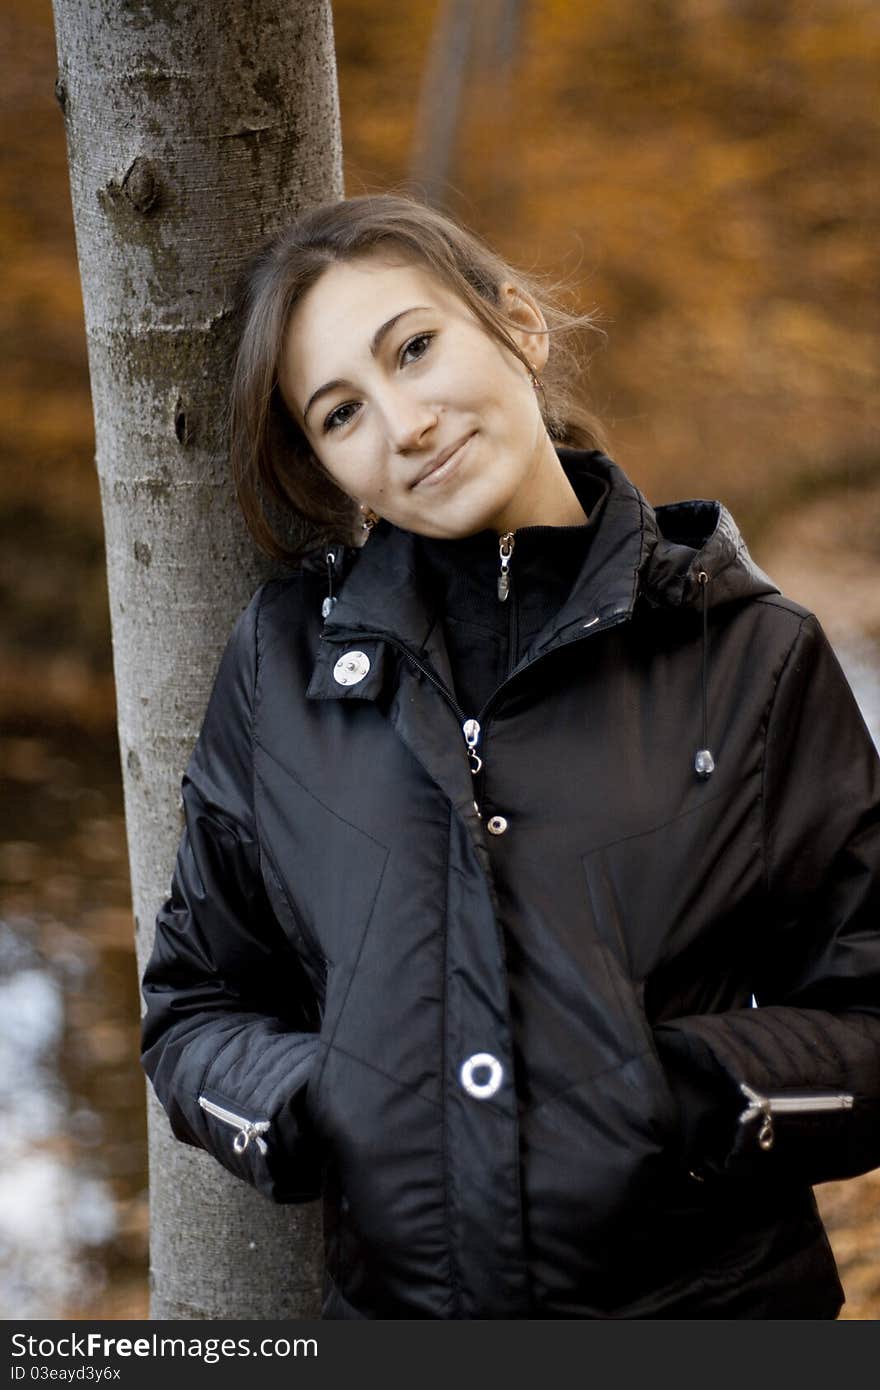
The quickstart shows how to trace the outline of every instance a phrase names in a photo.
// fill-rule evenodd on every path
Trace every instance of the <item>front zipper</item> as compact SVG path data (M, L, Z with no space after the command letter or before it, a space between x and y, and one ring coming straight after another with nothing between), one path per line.
M758 1144L765 1152L773 1147L775 1137L773 1121L774 1115L828 1112L853 1109L854 1098L851 1094L839 1093L820 1095L809 1093L778 1095L763 1095L743 1082L739 1087L749 1103L739 1117L739 1124L746 1124L760 1116L762 1120L758 1135Z
M488 712L497 701L512 679L518 679L535 665L561 648L585 639L587 633L582 630L577 636L548 652L536 656L512 676L508 676L494 692L483 708L478 719L467 717L457 702L453 693L431 668L419 659L405 643L385 632L352 632L345 636L334 633L334 640L381 641L399 651L441 694L456 715L464 737L470 770L475 778L484 768L484 761L478 750ZM591 636L627 621L629 611L623 615L614 617L603 623L598 617L584 625ZM478 815L481 811L475 798L474 805ZM322 634L322 640L327 640L326 635Z
M205 1111L238 1130L232 1145L236 1153L243 1154L252 1140L255 1144L262 1155L267 1154L267 1145L261 1136L270 1128L270 1121L266 1120L253 1121L239 1115L211 1101L205 1095L199 1095L198 1103Z
M456 714L463 734L471 773L475 778L482 768L483 762L477 751L481 735L481 725L475 718L466 717L451 691L428 666L417 658L406 645L388 635L380 634L366 634L369 639L384 641L401 652L412 665L440 692Z

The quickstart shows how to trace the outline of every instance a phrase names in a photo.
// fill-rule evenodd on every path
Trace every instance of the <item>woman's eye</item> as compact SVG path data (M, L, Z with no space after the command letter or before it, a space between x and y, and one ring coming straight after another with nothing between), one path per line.
M409 362L418 361L425 353L431 340L435 335L432 331L413 336L401 349L399 356L401 366ZM352 420L358 408L359 402L348 402L341 405L329 413L323 422L324 431L329 432L344 427Z
M417 360L424 355L430 342L434 335L433 333L422 333L412 338L406 343L401 351L400 358L402 364L404 364L408 354L414 350L414 357L408 360Z
M324 429L328 432L341 427L348 423L353 418L351 414L346 415L345 412L349 411L353 412L356 408L356 403L351 402L343 404L336 408L325 418L324 425Z

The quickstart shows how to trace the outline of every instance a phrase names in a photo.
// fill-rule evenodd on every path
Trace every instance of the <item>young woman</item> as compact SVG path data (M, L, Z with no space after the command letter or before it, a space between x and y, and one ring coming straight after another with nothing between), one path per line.
M145 981L144 1063L176 1133L278 1202L325 1199L326 1318L835 1318L843 1296L810 1186L880 1165L880 763L820 625L754 565L726 508L709 500L653 508L597 445L596 426L573 405L576 384L560 333L571 325L479 240L438 213L400 197L355 198L311 211L264 252L250 278L233 395L233 452L241 501L256 538L281 560L318 555L258 592L234 629L183 785L187 826Z

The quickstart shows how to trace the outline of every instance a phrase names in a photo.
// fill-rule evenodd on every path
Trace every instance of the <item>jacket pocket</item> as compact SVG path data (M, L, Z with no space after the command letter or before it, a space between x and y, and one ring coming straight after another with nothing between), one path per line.
M607 858L605 850L600 849L584 856L582 860L593 921L610 984L618 1001L621 1020L634 1050L650 1052L659 1059L644 1005L644 978L635 971L632 939L637 929L626 900L626 880L620 865Z
M594 928L609 985L617 1004L621 1048L641 1057L644 1079L644 1104L656 1132L670 1152L679 1153L681 1139L678 1102L661 1059L645 1007L644 980L636 971L633 941L639 929L628 906L626 887L633 865L624 865L615 853L617 845L610 850L599 849L582 856L582 862ZM650 923L644 922L641 929L649 929Z

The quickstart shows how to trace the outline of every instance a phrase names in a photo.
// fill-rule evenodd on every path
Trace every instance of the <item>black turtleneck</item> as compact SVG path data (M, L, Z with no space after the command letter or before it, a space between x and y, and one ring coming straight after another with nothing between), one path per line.
M499 600L498 581L501 570L498 534L488 529L464 538L454 540L417 537L417 555L421 585L442 623L456 695L465 716L475 717L529 649L532 642L558 612L568 596L581 569L608 491L608 484L590 473L571 473L569 479L587 518L582 524L571 526L526 526L516 531L509 566L510 585L507 600Z

